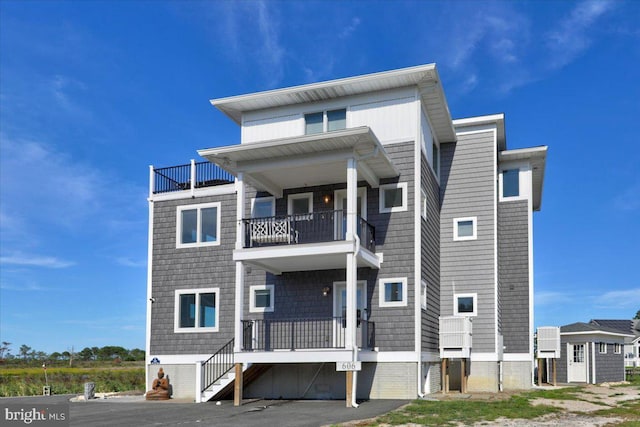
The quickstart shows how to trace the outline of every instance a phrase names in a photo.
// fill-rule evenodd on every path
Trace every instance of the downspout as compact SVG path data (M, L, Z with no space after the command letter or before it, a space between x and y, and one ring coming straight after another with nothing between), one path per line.
M503 361L498 361L499 373L499 391L502 392L503 390L503 379L504 375L503 370Z
M419 398L424 398L425 394L423 390L422 369L422 362L423 361L419 360L417 366L417 373L418 389L417 387L418 392L418 394L417 392Z
M351 406L354 408L358 408L359 406L356 401L357 392L356 387L357 389L357 372L359 371L353 371L352 380L352 385ZM357 347L353 349L353 355L352 359L356 362L357 356Z

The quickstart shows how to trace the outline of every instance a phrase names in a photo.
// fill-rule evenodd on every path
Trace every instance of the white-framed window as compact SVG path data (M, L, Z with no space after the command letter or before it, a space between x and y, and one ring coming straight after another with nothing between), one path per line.
M606 354L607 352L607 344L602 342L598 343L598 350L600 354Z
M477 217L466 217L462 218L453 218L453 227L454 241L473 240L477 239Z
M507 169L502 171L502 198L519 197L520 195L520 170L516 168L512 169Z
M622 345L618 343L615 343L614 346L614 353L617 354L621 354L622 352Z
M382 213L398 212L407 210L407 200L408 186L406 182L401 183L387 184L379 186L379 212Z
M219 245L220 239L219 233L221 216L221 206L220 202L202 204L179 206L177 207L176 242L176 248Z
M255 285L250 287L250 312L254 313L257 312L274 312L274 285Z
M313 193L309 192L310 193L306 193L290 194L288 197L288 215L295 215L297 219L309 219L312 217L310 215L313 211Z
M407 306L407 277L402 278L388 278L379 280L379 303L380 307L394 307Z
M427 285L426 281L422 280L421 285L421 309L426 311L427 307Z
M424 189L425 188L421 188L421 214L422 218L426 220L427 218L427 195Z
M333 131L337 130L346 129L346 108L338 109L304 114L305 126L305 134L314 134Z
M178 333L191 332L217 332L219 323L219 288L205 288L201 289L183 289L175 291L175 311L174 332Z
M453 307L454 311L454 315L459 316L477 316L477 293L460 293L454 295Z
M256 198L251 198L251 218L258 218L271 217L275 216L275 197L260 197Z

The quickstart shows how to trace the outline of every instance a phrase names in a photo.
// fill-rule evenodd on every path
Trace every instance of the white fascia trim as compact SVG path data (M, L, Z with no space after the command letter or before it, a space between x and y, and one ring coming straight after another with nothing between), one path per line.
M502 349L497 348L500 344L499 335L498 302L498 284L499 280L498 271L498 227L497 216L499 194L497 186L493 185L493 189L494 201L493 205L494 209L493 222L494 234L493 239L494 237L494 326L495 332L494 337L495 349L498 354L502 354ZM496 183L498 179L498 162L497 158L498 150L498 138L497 129L493 129L493 133L493 168L494 178L493 182ZM504 115L500 114L501 119L503 124ZM533 306L529 305L529 309L531 312ZM528 272L531 273L531 268Z
M496 362L500 361L499 356L498 358L498 353L476 353L472 352L471 357L471 361L484 362Z
M308 363L331 362L344 362L353 360L353 350L298 350L294 351L286 350L281 351L257 352L234 352L234 363Z
M504 353L503 356L503 361L508 362L524 361L529 362L533 362L535 356L531 353Z
M309 256L333 254L343 254L350 253L355 251L355 245L353 241L338 241L336 242L329 242L318 244L306 244L290 245L287 247L275 247L253 248L238 249L233 251L233 261L249 261L273 258L280 258L300 256Z
M488 115L457 119L452 120L453 127L460 127L476 125L483 124L494 124L499 121L504 120L504 116L503 112L498 114Z
M150 362L153 358L157 358L160 362L157 366L167 365L190 364L194 364L198 362L202 362L206 360L211 357L211 354L183 354L179 355L171 354L148 354L147 357L146 364L150 366Z
M147 277L146 320L145 352L149 361L151 360L150 356L151 338L151 314L153 306L152 279L153 255L153 244L154 206L153 201L149 200L148 205L149 212L148 213L148 249L147 272ZM148 372L145 371L145 384L149 384Z
M409 351L384 351L380 352L363 350L359 352L359 360L366 362L420 362L420 353Z
M147 200L151 201L163 201L198 198L203 197L225 195L235 194L236 190L235 184L224 184L224 185L202 188L196 188L192 198L191 190L185 190L159 194L155 194Z
M533 180L532 171L529 171L529 183L528 212L528 249L529 297L528 301L529 305L529 351L532 355L534 351L534 330L535 326L534 321L534 262L533 241L534 237L533 230ZM532 371L532 385L535 379L533 377L534 373Z
M598 330L593 331L570 332L561 332L560 335L562 336L585 335L598 335L611 336L627 337L631 337L635 336L631 334L617 333Z

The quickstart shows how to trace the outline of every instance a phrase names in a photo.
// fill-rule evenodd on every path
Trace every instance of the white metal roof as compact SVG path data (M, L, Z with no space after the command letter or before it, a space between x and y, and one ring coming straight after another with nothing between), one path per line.
M428 64L419 66L358 76L255 93L216 99L209 102L240 125L242 121L242 114L246 112L283 106L313 102L390 89L414 86L418 88L421 99L433 126L433 130L440 142L450 142L455 141L455 133L452 126L450 113L435 64Z

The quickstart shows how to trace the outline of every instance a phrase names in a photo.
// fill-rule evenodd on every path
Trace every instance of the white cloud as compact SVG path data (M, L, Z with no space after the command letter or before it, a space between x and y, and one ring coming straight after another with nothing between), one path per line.
M36 267L53 268L67 268L76 264L73 262L62 260L58 258L49 256L28 255L20 254L16 254L8 256L0 256L0 265L12 265Z
M637 309L640 305L640 287L625 290L609 291L599 296L594 299L594 304L599 307L626 309Z
M133 260L127 257L120 257L115 260L117 264L128 267L146 267L147 265L147 261L145 260Z
M589 33L596 22L600 18L607 12L614 7L614 2L606 0L595 0L578 3L572 10L569 15L553 30L548 33L546 37L546 42L550 50L550 54L548 58L549 66L553 69L561 68L568 64L581 54L588 49L592 41Z
M566 293L557 292L551 291L545 292L535 292L534 297L535 305L538 306L546 305L563 304L570 301L573 301L574 299L570 294Z
M343 28L343 30L339 33L338 38L343 39L347 38L357 29L361 22L360 18L356 17L355 17L351 20L350 24Z

